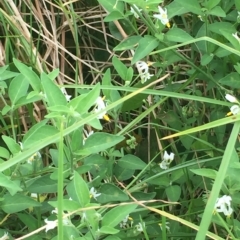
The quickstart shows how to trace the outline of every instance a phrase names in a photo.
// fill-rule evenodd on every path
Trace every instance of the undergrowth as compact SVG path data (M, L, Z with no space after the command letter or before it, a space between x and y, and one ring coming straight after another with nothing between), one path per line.
M240 43L238 32L240 20L240 4L238 0L193 0L189 1L181 0L166 1L154 0L42 1L23 1L3 0L0 4L0 95L1 99L0 178L0 239L61 239L81 240L104 239L108 240L133 239L240 239L240 225L238 207L240 203L239 155L240 101L239 103Z

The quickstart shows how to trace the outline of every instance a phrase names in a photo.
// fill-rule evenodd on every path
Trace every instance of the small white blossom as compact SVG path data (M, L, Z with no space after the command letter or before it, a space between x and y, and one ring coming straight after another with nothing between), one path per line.
M52 213L58 214L58 209L56 207L54 210L53 209L51 213L54 214Z
M53 228L57 227L57 221L49 221L46 219L44 220L47 225L46 226L45 232L49 231L51 229L55 229Z
M120 228L125 228L127 224L128 218L129 220L129 215L127 215L120 223Z
M90 130L92 131L87 132L87 130L83 129L84 134L83 143L84 146L86 139L94 133L94 131Z
M166 150L164 153L163 160L159 165L161 166L159 167L165 170L169 168L169 166L173 160L174 158L174 153L170 153L170 156L167 152Z
M236 32L237 33L233 33L232 35L240 44L240 38L238 37L238 33Z
M133 9L135 8L130 7L130 12L133 13L134 17L138 19L139 17L138 13ZM133 5L140 13L142 10L143 9L139 9L134 3Z
M31 197L37 199L38 198L38 194L34 193L31 193Z
M84 211L81 218L81 222L85 222L87 219L86 211L85 213Z
M170 232L170 227L168 226L169 224L169 222L166 222L165 225L166 230ZM162 231L162 224L159 224L159 225Z
M101 193L97 193L97 192L94 187L92 187L89 192L90 193L90 197L92 197L96 200L97 197L101 195Z
M145 227L145 223L144 222L142 223L138 223L136 226L137 231L142 232L143 232L143 231Z
M35 153L30 157L28 158L27 163L31 164L35 161L41 158L41 154L38 152L36 153Z
M167 15L167 11L166 7L164 10L161 6L158 6L159 12L159 14L155 14L152 16L160 20L162 24L168 26L166 27L170 28L170 25L169 20Z
M96 105L95 109L94 110L95 113L97 113L105 109L106 107L105 103L104 102L102 97L98 97L95 103ZM100 114L99 114L97 118L100 119L105 119L106 121L110 121L109 117L105 114L108 112L105 111L103 112Z
M149 73L149 68L147 63L143 61L138 61L136 64L136 65L138 69L140 74L141 82L143 83L150 79L150 78L154 75Z
M9 239L8 232L5 232L3 236L1 238L0 236L0 240L8 240Z
M64 95L67 101L69 102L71 97L73 96L69 95L68 95L65 89L66 88L61 87L60 89Z
M233 115L237 115L240 111L240 107L237 105L233 105L230 109L230 110Z
M232 200L231 196L223 195L225 196L221 196L223 197L217 199L215 206L215 211L218 212L223 212L225 216L230 216L232 214L233 210L231 207L231 200Z
M237 103L238 101L235 97L229 94L226 94L225 97L229 102L233 103Z

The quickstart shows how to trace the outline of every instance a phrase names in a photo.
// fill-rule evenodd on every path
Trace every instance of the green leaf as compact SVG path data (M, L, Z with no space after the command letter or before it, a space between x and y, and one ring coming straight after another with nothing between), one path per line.
M100 152L101 151L103 151L109 148L114 146L125 139L124 138L123 136L116 136L111 134L100 132L98 132L91 135L91 136L87 138L85 144L82 149L76 152L77 155L87 155Z
M40 92L41 87L40 80L36 73L30 68L16 59L14 57L13 61L15 65L19 71L29 82L33 89L34 90L38 92Z
M194 13L198 15L201 15L202 14L201 7L198 1L199 0L193 0L189 1L183 0L175 0L175 2L180 4L183 7L190 12Z
M127 68L118 58L114 56L112 59L112 62L115 69L119 75L123 80L126 80L126 74L128 69Z
M49 78L53 81L59 74L59 72L60 72L58 68L56 69L55 69L51 72L47 74Z
M210 31L211 31L218 34L223 35L222 32L223 31L227 32L230 36L231 34L236 32L236 30L232 24L228 22L215 22L213 23L208 25Z
M238 89L240 88L240 83L239 74L236 72L232 72L230 73L226 76L219 80L219 84L220 83L227 86Z
M207 9L210 10L219 4L221 0L209 0L204 2L206 3L204 4Z
M105 72L102 79L102 85L107 86L112 86L111 81L111 71L109 67ZM108 89L102 89L103 95L106 96L107 99L110 99L110 95L112 90Z
M177 42L184 42L189 41L194 39L193 37L188 34L188 33L183 30L179 28L173 28L169 30L165 35L165 39L166 41Z
M173 18L175 16L179 16L184 14L188 12L189 11L180 4L175 1L174 1L170 3L167 7L168 18L169 18L171 22L171 18Z
M128 169L136 170L138 170L136 169L141 170L145 168L147 164L144 162L139 158L133 155L129 154L126 155L119 160L118 161L117 163L120 167Z
M9 179L11 178L6 176L2 173L0 173L0 186L4 187L8 190L11 195L13 195L17 193L18 191L22 191L22 189L14 182Z
M10 153L9 152L6 148L0 147L0 158L3 158L8 159L10 157Z
M38 142L42 141L42 139L44 139L58 133L58 130L54 127L50 125L46 125L48 121L48 119L46 119L34 125L33 126L25 135L23 139L23 143L24 149L32 148L30 147Z
M159 45L159 41L154 37L149 35L145 35L139 42L139 44L137 48L136 49L135 53L131 62L131 64L135 64L135 63L148 55Z
M19 74L12 80L9 86L9 90L8 91L9 97L11 101L12 105L16 105L14 104L22 97L26 95L29 87L29 83L26 79L22 74Z
M68 184L67 189L68 194L74 201L78 202L81 206L81 207L85 207L86 205L90 203L90 195L88 187L86 183L83 179L79 174L79 173L75 171L74 174L74 176L72 182Z
M15 140L7 136L3 135L2 138L5 143L12 154L20 153L21 152L21 148L19 144L17 144Z
M2 110L1 112L3 116L7 114L8 112L12 110L12 109L9 105L5 105Z
M202 168L204 169L190 169L190 171L197 175L210 178L213 179L215 179L217 174L217 171L216 171L212 169L206 169Z
M30 230L28 231L33 231L37 229L38 227L38 220L32 215L28 213L29 214L21 213L16 213L16 214L22 223L24 223L24 225ZM34 239L32 240L36 240L38 239Z
M34 182L30 182L31 185L27 188L29 192L34 193L40 193L38 194L47 193L56 193L57 191L57 181L53 180L50 178L50 174L48 174L43 176L42 176L36 179L32 180Z
M134 49L134 48L139 42L141 38L142 40L142 37L140 36L131 36L125 39L120 43L112 50L117 51L122 51L130 49Z
M46 95L47 101L48 106L63 105L67 105L67 101L66 98L58 86L50 79L46 73L42 72L41 75L41 80L42 86Z
M121 189L114 185L109 183L104 183L99 190L101 193L101 194L98 198L98 202L103 204L105 203L117 201L121 202L128 201L129 199L128 195L121 190Z
M124 3L119 1L113 0L98 0L99 4L109 13L113 12L111 11L116 11L116 10L120 12L123 12L124 8Z
M226 17L226 14L220 6L217 6L213 8L209 13L211 15L217 16L220 17Z
M122 181L127 180L131 178L132 178L135 171L135 170L123 168L118 165L115 165L114 169L113 170L116 177L119 181Z
M106 213L103 217L102 222L102 226L106 226L113 227L117 226L124 218L135 210L138 205L136 204L130 204L128 205L118 206L112 209Z
M104 18L104 22L109 22L125 18L125 17L122 12L116 11L112 11L111 13Z
M4 200L1 203L1 207L3 211L9 214L15 213L31 207L40 207L41 205L40 203L34 200L30 197L26 196L22 194L16 194L13 196L9 195L11 194L7 194L3 196Z
M181 188L177 185L172 185L166 188L166 194L169 201L175 202L179 200L181 195Z
M213 54L207 54L207 53L203 55L201 59L201 65L204 66L205 66L211 62L214 56Z
M129 67L127 70L126 77L126 81L127 81L131 82L133 77L133 74L134 72L132 67Z
M110 235L105 238L103 239L106 240L122 240L120 238L114 235Z
M107 234L117 234L120 230L113 228L109 226L104 226L100 228L99 231L100 233Z
M90 107L92 107L95 103L97 99L100 95L100 84L96 84L92 90L85 94L83 94L71 100L68 104L69 107L71 107L76 111L81 114L83 114L89 111Z

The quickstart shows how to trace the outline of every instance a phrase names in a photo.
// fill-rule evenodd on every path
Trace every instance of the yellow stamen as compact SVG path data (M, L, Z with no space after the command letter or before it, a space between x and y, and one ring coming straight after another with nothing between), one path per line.
M171 27L171 26L169 22L165 25L169 28Z
M103 117L106 121L111 122L110 117L109 119L108 115L105 114Z
M226 115L226 116L230 116L234 114L232 112L228 112Z

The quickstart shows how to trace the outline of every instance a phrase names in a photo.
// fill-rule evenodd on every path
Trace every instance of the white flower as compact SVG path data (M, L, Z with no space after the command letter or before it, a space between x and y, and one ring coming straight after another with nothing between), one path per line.
M56 207L54 210L53 209L51 213L54 214L52 213L58 214L58 209Z
M215 211L218 212L223 212L225 216L230 216L232 214L233 210L231 207L231 202L232 198L229 196L226 195L222 196L223 197L217 199L215 206Z
M65 96L66 100L69 102L71 97L73 96L69 95L68 95L65 89L66 88L61 87L60 89Z
M35 153L30 157L28 158L27 163L31 164L35 161L41 158L41 154L38 152L36 153Z
M138 61L136 64L136 65L138 69L140 74L141 82L143 83L150 79L153 75L154 74L149 74L149 68L147 63L143 61Z
M237 115L240 111L240 107L237 105L233 105L230 109L232 114L235 115Z
M96 108L95 106L94 112L97 113L106 108L106 106L104 102L102 97L98 97L95 103L96 104ZM105 114L108 112L105 111L103 112L100 114L99 114L97 118L100 119L105 119L106 121L110 121L109 117Z
M240 43L240 38L238 37L238 33L236 31L235 35L233 32L232 36Z
M143 232L143 230L145 227L145 223L144 222L142 223L138 223L136 226L137 231L142 232Z
M173 160L174 158L174 153L170 153L170 156L167 152L166 150L164 153L163 160L159 165L161 166L159 167L165 170L169 168L169 166Z
M92 187L89 192L90 193L90 197L92 197L96 200L97 197L101 195L101 193L97 193L97 192L94 187Z
M237 103L238 101L235 97L229 94L226 94L225 97L229 102L233 103Z
M133 9L135 8L130 7L130 12L133 13L134 17L138 19L139 17L138 13ZM134 3L133 5L138 11L139 12L143 11L141 10L143 9L139 9Z
M81 218L81 222L85 222L87 219L86 211L85 213L84 211Z
M168 226L169 224L169 222L165 222L165 226L166 230L170 232L170 227ZM162 231L162 224L159 224L159 225Z
M122 221L121 223L120 221L120 228L125 228L127 224L128 218L129 220L129 215L127 215Z
M37 199L38 198L38 194L34 193L31 193L31 197Z
M0 240L8 240L9 239L8 232L5 232L3 236L1 238L0 236Z
M46 219L44 220L47 225L46 226L45 232L49 231L50 229L54 229L57 225L57 221L49 221Z
M170 28L170 25L169 20L167 15L167 11L166 7L163 11L163 8L159 6L158 5L159 13L160 14L155 14L152 16L160 20L162 24L168 26L166 27Z
M85 144L85 140L95 132L93 131L87 132L87 130L83 129L84 135L85 135L83 139L83 146Z

